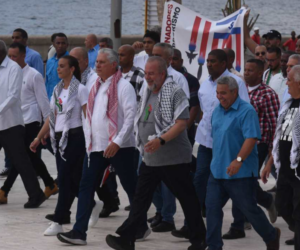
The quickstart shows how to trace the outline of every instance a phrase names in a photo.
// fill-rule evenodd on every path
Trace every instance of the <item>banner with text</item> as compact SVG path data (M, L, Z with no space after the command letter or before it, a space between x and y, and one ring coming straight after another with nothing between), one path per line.
M175 2L171 1L165 3L163 22L162 27L161 42L170 44L181 51L184 61L184 65L190 73L197 77L201 82L208 77L208 73L206 65L206 60L209 52L214 49L230 48L234 50L236 55L234 66L236 70L243 74L244 66L244 51L243 22L244 15L247 11L244 7L232 14L218 21L213 21Z

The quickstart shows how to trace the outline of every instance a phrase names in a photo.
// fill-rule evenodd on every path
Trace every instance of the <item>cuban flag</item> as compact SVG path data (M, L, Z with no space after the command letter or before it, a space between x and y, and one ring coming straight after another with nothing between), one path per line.
M211 50L229 48L235 51L236 58L234 65L235 69L243 74L244 56L243 46L244 42L243 35L243 20L246 10L244 7L232 14L218 21L213 21L189 9L175 2L171 1L172 2L166 2L165 6L161 38L161 42L169 43L174 47L181 51L185 66L189 72L196 76L201 81L207 78L208 74L206 66L206 60L208 55Z

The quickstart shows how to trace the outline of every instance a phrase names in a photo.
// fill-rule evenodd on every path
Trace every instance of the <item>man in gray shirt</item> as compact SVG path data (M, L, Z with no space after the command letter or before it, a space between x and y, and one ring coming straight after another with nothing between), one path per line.
M201 216L200 207L189 173L189 166L192 156L192 148L187 135L187 121L189 117L188 102L187 97L180 86L174 82L172 78L167 76L167 66L165 61L159 57L153 56L148 59L145 69L145 78L147 81L147 86L143 91L135 120L135 124L136 144L143 158L139 173L139 177L134 200L131 206L131 211L128 218L116 232L120 237L108 235L106 239L107 244L113 249L126 250L134 250L135 236L139 225L145 218L152 201L153 194L160 182L163 181L180 202L186 218L188 227L191 235L190 239L191 245L187 250L204 250L206 246L205 241L206 229Z

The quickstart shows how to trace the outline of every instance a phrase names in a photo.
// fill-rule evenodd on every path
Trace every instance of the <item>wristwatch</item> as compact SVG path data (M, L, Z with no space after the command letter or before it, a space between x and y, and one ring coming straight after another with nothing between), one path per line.
M166 143L164 139L160 137L157 138L160 140L160 145L165 145L165 143Z
M239 162L243 162L243 160L239 155L236 160Z

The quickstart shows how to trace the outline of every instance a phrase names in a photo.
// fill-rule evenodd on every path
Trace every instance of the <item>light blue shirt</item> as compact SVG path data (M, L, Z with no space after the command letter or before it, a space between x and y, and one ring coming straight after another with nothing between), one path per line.
M46 87L47 95L50 101L53 91L54 87L58 84L61 79L58 76L57 70L59 58L58 60L57 55L56 53L54 56L47 61L46 68L46 81L45 83ZM62 56L69 55L69 53L67 52Z
M289 99L291 98L291 96L288 92L288 88L287 87L283 94L281 104L280 102L280 107L282 107L285 102Z
M211 172L215 179L232 179L252 177L258 177L258 164L259 166L257 147L256 145L248 157L244 161L238 173L230 177L226 172L231 162L237 158L241 148L246 139L253 138L261 139L260 129L258 116L252 105L244 101L239 96L228 110L226 110L219 104L214 111L212 115L212 129L213 145L212 152L213 156L211 164Z
M30 49L27 45L26 48L26 54L25 61L29 66L34 68L39 72L41 73L44 78L44 64L41 55L36 51L32 49Z
M100 49L99 44L98 43L97 45L88 51L89 65L89 67L93 69L95 68L95 64L97 57L99 49Z
M211 117L214 110L217 106L219 102L216 95L217 82L217 78L214 82L210 77L204 81L200 86L200 88L198 92L198 96L203 114L202 118L198 126L195 140L200 144L211 149L213 141L211 135ZM226 69L220 77L226 76L230 76L234 78L237 82L239 86L239 96L244 100L250 104L249 94L248 96L248 91L244 82L241 78L231 73Z

